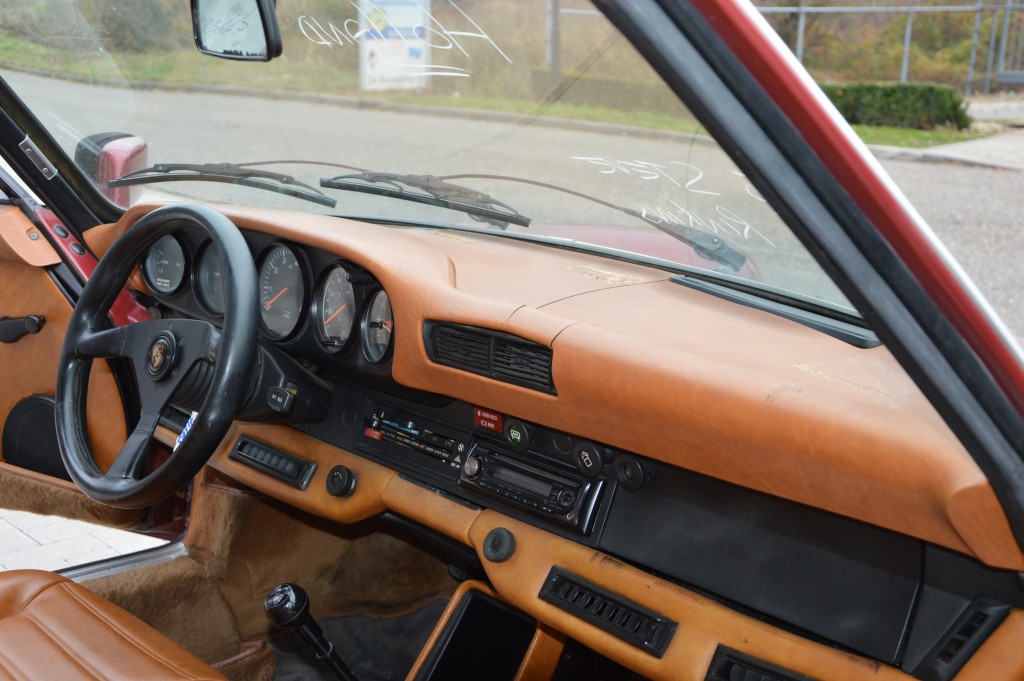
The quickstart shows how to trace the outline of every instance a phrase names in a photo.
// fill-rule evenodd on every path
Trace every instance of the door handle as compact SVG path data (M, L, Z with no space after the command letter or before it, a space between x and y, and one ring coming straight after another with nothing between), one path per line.
M19 318L0 317L0 343L14 343L27 334L34 334L39 332L45 324L45 318L37 315L30 315L25 317Z

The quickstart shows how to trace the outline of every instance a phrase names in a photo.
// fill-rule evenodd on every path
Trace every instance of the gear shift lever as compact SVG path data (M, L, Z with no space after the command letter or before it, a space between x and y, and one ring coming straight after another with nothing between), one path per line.
M294 631L304 643L313 649L318 660L324 660L333 673L342 681L357 681L356 677L342 660L336 651L334 645L325 638L321 627L309 613L309 597L299 585L284 583L274 588L267 596L264 605L267 616L276 627Z

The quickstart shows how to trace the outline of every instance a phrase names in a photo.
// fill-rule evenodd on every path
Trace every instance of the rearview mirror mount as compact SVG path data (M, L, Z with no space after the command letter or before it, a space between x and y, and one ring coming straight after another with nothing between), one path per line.
M281 34L277 20L274 0L191 0L191 4L194 38L198 49L202 53L227 59L249 61L268 61L280 55L282 50Z

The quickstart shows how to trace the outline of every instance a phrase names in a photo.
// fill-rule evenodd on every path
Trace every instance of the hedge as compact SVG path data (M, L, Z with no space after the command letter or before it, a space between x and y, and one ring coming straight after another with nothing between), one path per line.
M851 83L847 84L826 84L821 87L849 123L869 125L924 129L930 129L942 125L953 125L960 129L968 128L972 121L966 112L966 104L958 92L950 86L924 83Z
M968 128L972 121L966 112L966 103L954 87L928 83L846 83L842 84L822 84L822 89L850 124L928 129L943 125L953 125L960 129ZM534 97L553 96L566 103L600 106L627 111L649 111L654 113L677 114L685 109L662 82L623 79L576 73L564 73L568 87L564 92L551 93L551 73L545 69L530 69Z

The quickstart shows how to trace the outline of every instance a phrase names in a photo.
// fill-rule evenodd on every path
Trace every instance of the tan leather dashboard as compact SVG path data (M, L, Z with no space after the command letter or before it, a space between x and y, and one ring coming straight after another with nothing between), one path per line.
M485 235L371 225L324 216L226 207L222 209L242 228L268 233L331 252L360 264L376 275L391 296L395 317L394 380L406 386L444 394L753 489L917 537L974 556L994 567L1024 569L1024 558L984 475L885 348L859 349L779 317L727 302L670 282L666 272L606 258ZM441 320L501 330L553 348L553 377L559 395L551 396L432 363L425 353L421 330L424 320ZM90 230L87 239L97 254L152 206L132 208L119 223Z
M317 216L222 208L239 226L329 251L366 267L388 290L395 316L393 378L402 385L448 395L740 485L901 532L975 556L992 566L1021 569L1024 561L987 481L946 426L884 348L862 350L778 317L729 303L672 283L664 272L605 258L482 235L379 226ZM390 509L474 548L499 596L552 628L653 679L702 680L718 644L732 647L784 668L820 679L910 679L902 672L786 633L623 563L603 553L492 511L466 507L404 478L388 468L284 426L236 423L210 465L246 484L313 514L351 524ZM424 350L422 328L425 320L441 320L504 331L554 348L555 397L431 363ZM537 598L540 586L556 564L680 622L679 630L660 660ZM319 464L305 492L281 483L229 458L234 443L242 434ZM506 563L488 562L482 549L488 532L499 525L513 531L518 546ZM331 498L324 489L328 470L341 463L356 472L359 487L350 499ZM148 208L135 208L119 224L90 229L88 242L99 254ZM972 661L970 670L1016 656L995 636ZM1018 614L1006 624L1019 628Z

